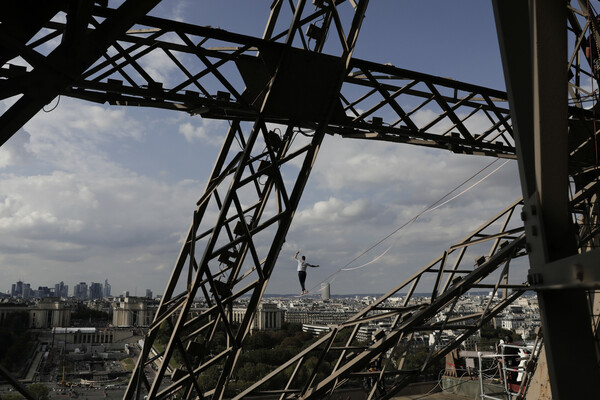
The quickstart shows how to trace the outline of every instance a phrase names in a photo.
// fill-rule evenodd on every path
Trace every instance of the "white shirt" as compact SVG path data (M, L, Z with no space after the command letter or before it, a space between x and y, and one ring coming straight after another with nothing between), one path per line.
M299 272L303 271L304 273L309 265L310 267L310 264L304 261L302 261L302 257L300 255L297 259L297 271Z

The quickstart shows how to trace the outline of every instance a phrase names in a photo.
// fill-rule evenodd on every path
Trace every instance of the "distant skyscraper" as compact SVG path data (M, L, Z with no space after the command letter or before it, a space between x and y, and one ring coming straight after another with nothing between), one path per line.
M88 298L91 300L98 299L102 298L103 294L103 288L101 283L92 282L89 287L89 293Z
M22 281L18 281L17 283L13 285L14 289L12 293L11 293L13 297L22 297L23 295L23 283Z
M105 279L104 288L103 297L110 297L111 295L111 285L109 284L107 279Z
M152 290L148 289L146 289L146 297L148 298L152 298L153 295Z
M60 297L67 298L68 296L68 285L65 285L63 281L54 285L54 296L56 297Z
M28 299L32 297L33 294L29 283L23 283L22 286L22 296L24 299Z
M330 283L326 282L325 282L321 284L321 296L322 300L329 300L330 298Z
M74 290L74 297L84 300L87 298L88 292L88 288L86 283L84 282L80 282L80 283L75 285Z
M37 291L33 291L33 297L40 298L46 298L51 296L51 292L49 287L43 286L39 286L41 287L38 287Z

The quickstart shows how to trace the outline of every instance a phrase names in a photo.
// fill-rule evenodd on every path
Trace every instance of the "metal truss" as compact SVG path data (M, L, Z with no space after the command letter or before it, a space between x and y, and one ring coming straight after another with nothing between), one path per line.
M321 111L329 104L335 105L325 132L346 137L390 141L446 149L461 153L514 158L514 149L505 92L358 59L351 59L347 68L340 64L340 58L317 52L324 49L331 51L325 44L325 32L335 26L338 38L343 31L337 9L326 2L314 12L303 16L296 30L300 48L287 46L282 41L286 32L275 33L277 17L281 12L282 2L276 2L264 38L246 36L215 28L203 27L147 16L131 21L135 28L120 32L109 46L104 46L92 64L75 77L75 71L68 73L74 78L62 86L54 85L39 108L7 110L4 119L14 118L14 112L23 115L10 131L5 127L4 142L21 126L24 119L31 116L58 94L95 102L124 106L141 106L176 110L208 118L254 121L260 112L265 122L292 124L313 130L324 119ZM69 23L51 20L44 23L34 40L27 36L22 43L13 43L14 56L19 55L30 67L17 66L9 63L0 69L0 100L19 95L28 98L39 80L55 83L66 67L54 64L52 54L60 52L62 44L48 52L53 40L69 34ZM146 57L162 57L173 71L174 82L169 85L155 80L144 68ZM122 11L94 5L85 37L95 35L101 21L115 19ZM436 116L417 125L414 116L425 108L436 111ZM342 90L333 92L329 82L336 82L341 76L343 80ZM264 95L269 90L271 102L263 107ZM348 47L344 40L332 49ZM402 104L412 104L411 110L404 110ZM305 31L316 38L307 37Z
M569 87L569 95L570 103L578 107L583 108L595 103L596 96L589 86L590 81L597 81L600 73L600 65L598 61L600 38L600 25L593 10L589 2L581 0L577 0L577 4L573 5L567 4L567 28L572 37L572 44L569 49L568 69L570 78L568 83Z
M149 330L125 398L137 398L142 390L153 398L164 398L181 390L184 397L222 397L245 338L249 332L255 311L267 284L297 205L313 161L323 136L316 133L308 143L290 154L289 150L295 131L289 126L282 138L269 129L259 120L249 129L238 121L233 122L211 178L194 214L193 222L152 325ZM283 163L298 159L303 165L293 186L286 185L280 171ZM160 387L175 352L185 361L177 379L168 387ZM198 376L217 365L222 373L216 388L205 388L198 385ZM233 323L232 303L244 295L251 295L247 313L240 324ZM218 329L226 332L227 345L219 354L209 353L214 350L212 342ZM170 340L159 344L165 348L158 353L159 343L155 340L160 330L166 330ZM196 312L192 307L197 297L202 298L209 308ZM146 371L157 359L161 360L156 374Z
M517 148L507 93L351 57L368 2L364 1L315 0L312 5L275 0L262 38L147 16L159 0L126 1L115 10L105 2L73 1L25 1L0 5L0 99L10 104L0 117L0 146L57 95L114 105L164 108L209 118L230 120L230 128L203 196L198 201L189 233L180 253L124 398L165 398L176 393L186 398L223 398L234 375L236 363L325 134L338 134L347 138L378 140L449 150L458 153L527 160L533 157ZM527 285L509 280L509 268L514 271L515 258L526 254L536 234L511 221L520 202L516 202L408 280L235 398L272 390L273 378L285 375L286 386L277 390L281 397L321 398L345 384L376 374L377 381L368 397L388 398L459 344L522 293ZM566 5L567 30L574 39L568 47L569 136L568 140L570 193L568 214L580 224L578 250L594 250L598 241L598 160L595 154L597 131L595 110L597 81L600 36L597 19L586 1ZM364 371L371 361L393 354L421 331L439 335L449 328L462 330L456 339L434 346L425 364L414 370L405 369L402 353L377 373ZM459 297L473 288L504 292L500 301L489 298L484 313L453 317ZM358 329L366 323L391 320L393 328L371 344L357 343ZM146 57L160 56L170 60L174 81L160 82L145 69ZM247 294L252 299L241 322L233 321L232 302ZM319 360L307 382L299 382L298 369L315 353ZM586 281L566 283L595 288L594 271L585 270ZM476 268L464 268L467 250L478 252ZM201 378L208 373L218 376L215 387L205 387ZM417 304L414 292L431 292L428 303ZM434 110L432 119L418 124L420 110ZM530 100L531 92L511 101L511 109ZM199 310L193 309L193 300L200 296L209 307ZM390 297L404 296L402 306L390 305ZM521 130L525 130L527 113L519 112ZM166 373L172 374L173 382L166 385ZM386 393L375 393L380 384L386 388ZM291 161L302 167L290 170ZM523 215L533 217L530 206ZM523 43L517 34L513 43Z
M567 29L570 34L572 44L569 48L568 75L569 104L571 108L569 150L569 172L572 191L570 198L569 208L579 228L578 247L583 254L599 247L600 243L598 237L600 226L598 222L598 213L600 184L598 158L596 154L597 138L599 129L596 113L584 117L581 112L596 106L598 95L598 79L600 75L600 28L595 11L591 8L589 2L579 0L573 5L569 4L567 11Z
M109 47L140 18L151 10L161 0L138 1L128 0L123 3L113 15L100 21L92 13L94 1L50 1L41 6L36 1L25 1L10 5L6 3L2 6L0 34L0 42L3 48L0 58L3 66L16 58L20 58L31 67L29 71L24 67L8 65L9 79L2 80L0 87L0 100L15 96L19 98L0 117L0 146L7 140L42 108L78 80L81 74L96 62ZM59 12L65 12L66 22L59 34L54 33L37 39L38 34L44 35L45 30L44 25ZM60 44L42 53L37 47L58 36L62 36ZM89 24L93 25L95 29L88 31ZM39 8L40 12L31 13Z
M526 264L514 260L526 254L524 231L520 218L521 201L517 201L445 251L429 264L344 323L340 325L261 380L233 398L238 399L260 394L280 394L282 398L322 399L344 385L360 385L362 378L372 377L369 398L388 399L455 348L521 295L529 286L523 280L526 274ZM420 334L435 335L436 341L423 364L410 369L405 366L406 352L402 347L410 346L414 337ZM469 291L490 293L482 311L459 311L457 305L460 298ZM360 327L383 322L389 324L390 328L376 333L373 341L360 342L357 337ZM317 358L319 362L311 364L307 382L298 381L297 373L309 360ZM264 390L272 380L282 381L281 374L285 377L285 387L280 390ZM457 336L446 341L440 340L445 330L459 332ZM366 371L377 359L381 367L374 371ZM520 268L522 280L518 281L515 276ZM392 298L402 297L401 302L391 302Z
M319 111L322 122L317 125L307 144L290 153L290 147L298 131L291 125L287 125L281 136L268 127L263 116L263 108L278 107L278 86L273 84L266 88L256 120L249 128L236 119L232 124L204 194L198 202L192 225L158 309L156 317L146 336L145 343L124 398L138 398L145 392L151 398L164 398L176 394L184 398L224 398L245 338L249 333L256 310L268 282L324 135L325 128L334 111L333 103ZM360 1L356 7L351 26L346 37L342 36L342 53L336 63L336 68L347 68L365 12L367 1ZM298 158L302 165L296 179L287 184L280 171L285 163ZM233 322L233 302L244 295L250 295L250 300L245 314L240 323ZM183 366L171 374L172 384L166 387L160 387L175 354L182 358ZM199 380L200 375L215 367L219 376L215 387L204 387ZM301 14L295 12L285 44L290 50ZM226 345L219 353L215 353L214 339L217 329L226 332ZM274 79L288 73L286 56L282 54L273 73ZM197 296L201 296L209 307L196 315L191 312ZM159 345L157 338L160 330L166 330L170 339L161 345L165 350L152 354ZM338 79L333 81L332 93L339 92L343 74L338 74ZM156 374L147 372L146 367L152 365L157 358L161 360Z

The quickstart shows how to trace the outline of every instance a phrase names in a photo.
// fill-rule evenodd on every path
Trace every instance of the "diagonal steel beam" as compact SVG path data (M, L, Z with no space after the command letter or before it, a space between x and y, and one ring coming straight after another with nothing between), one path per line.
M526 290L527 285L514 283L512 293L498 302L491 302L502 286L501 282L507 274L510 261L525 254L525 240L522 227L517 235L509 239L503 245L497 246L499 234L515 223L522 201L517 201L502 211L461 240L429 264L367 307L282 365L264 378L236 396L237 400L253 395L278 393L261 389L261 387L293 367L297 371L310 357L337 357L337 362L332 370L319 370L326 377L312 383L309 388L296 388L292 387L293 373L289 378L285 388L286 393L297 395L304 399L321 399L328 393L332 393L347 381L361 375L372 360L387 357L389 350L394 349L406 338L417 332L432 332L438 334L451 327L460 331L459 337L434 351L417 372L402 368L404 358L387 362L386 372L380 374L381 383L387 377L397 376L396 383L386 388L387 394L380 398L388 398L415 379L419 373L440 359L515 300ZM454 318L448 310L465 293L487 279L494 279L487 307L481 312ZM474 247L479 252L481 243L473 242L471 238L488 236L487 245L494 251L482 264L473 269L463 268L443 269L442 265L449 255L455 256L458 251L457 263L465 264L463 249ZM359 327L370 322L388 320L395 315L394 322L389 332L374 342L357 346L356 337ZM460 274L460 279L453 278L451 284L438 293L435 284L432 289L427 276L438 277L441 271L450 278ZM390 298L398 296L408 288L401 307L392 307L387 303ZM412 295L416 292L431 292L428 303L417 303ZM334 338L350 329L352 333L342 348ZM438 323L436 318L446 312L443 323ZM468 325L451 325L458 321L469 321ZM495 280L492 274L501 268L502 272Z

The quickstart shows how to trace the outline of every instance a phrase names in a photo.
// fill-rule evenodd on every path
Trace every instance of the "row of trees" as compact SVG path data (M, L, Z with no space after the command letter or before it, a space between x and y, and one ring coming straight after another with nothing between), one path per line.
M229 395L239 392L261 379L300 352L316 340L312 335L301 331L301 324L285 324L282 330L278 331L255 332L248 337L233 376L232 382L228 385ZM394 369L398 368L400 359L404 356L403 370L413 371L419 371L430 356L430 347L420 342L410 342L399 345L390 356L389 360L385 357L377 361L379 366L391 363L388 368ZM319 351L309 354L296 376L291 386L297 388L302 386L307 380L319 361ZM507 335L515 335L510 331L499 328L488 327L481 330L481 344L483 348L496 346L501 338ZM264 384L260 390L279 389L284 387L292 373L294 365L287 369ZM222 370L221 365L215 365L200 376L199 383L202 387L214 387ZM318 367L316 379L321 380L331 373L339 354L335 354L331 351ZM427 380L437 379L445 367L445 359L440 359L426 370L419 373L421 380ZM339 333L333 346L345 347L350 332L350 328ZM225 335L220 330L220 337L215 341L221 351L225 348ZM370 344L361 342L355 340L351 345L360 347ZM348 383L357 386L364 385L361 380L357 379Z
M71 314L71 320L73 321L77 320L84 321L95 321L110 322L110 313L99 310L93 309L81 303L78 303L75 310Z
M285 323L280 331L258 331L249 336L245 342L243 350L227 389L227 395L238 393L263 378L268 374L295 356L318 339L308 333L302 332L301 324L291 324ZM319 365L320 348L313 353L307 355L290 386L292 388L299 388L303 386L318 365L316 380L322 380L333 371L339 352L329 352ZM419 369L429 355L429 346L412 342L398 347L389 360L382 358L378 364L393 363L391 369L397 368L399 357L405 357L403 369ZM199 385L206 389L214 387L222 372L223 364L215 364L202 373L199 378ZM227 342L224 330L217 330L211 342L211 348L198 351L196 355L210 356L222 352L226 347ZM294 370L295 364L288 368L262 385L260 390L280 389L285 386ZM346 329L339 332L332 347L345 347L352 329ZM444 361L440 360L422 375L437 378L439 373L444 367ZM364 386L364 380L357 378L347 383L357 387ZM351 346L363 347L369 344L354 340ZM164 342L168 339L167 335L158 334L158 342ZM173 357L177 362L181 362L181 355L176 353ZM187 352L190 357L195 357L192 353Z
M237 368L233 375L233 380L228 386L229 394L240 392L256 382L303 350L317 339L310 334L303 332L301 324L284 323L281 330L275 331L258 331L249 336L244 344L244 350L237 364ZM202 387L214 387L222 369L219 365L214 365L207 373L202 375L199 382ZM318 360L317 355L308 358L301 368L297 373L296 382L304 382L312 371ZM288 369L264 385L263 390L280 388L288 381L294 367ZM330 370L332 366L325 360L321 370ZM323 377L326 373L321 373L318 377Z

